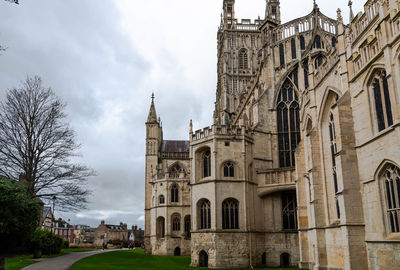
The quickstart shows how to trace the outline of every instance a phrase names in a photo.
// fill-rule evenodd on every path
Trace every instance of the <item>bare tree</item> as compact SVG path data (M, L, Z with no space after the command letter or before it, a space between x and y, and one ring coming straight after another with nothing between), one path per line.
M10 2L17 4L19 4L19 0L4 0Z
M10 178L17 179L22 176L28 187L28 193L33 197L37 197L49 200L56 196L58 203L65 210L74 210L85 207L89 193L86 187L86 179L95 174L92 170L83 165L73 163L72 160L77 156L76 151L80 146L75 141L75 136L74 132L65 121L66 116L64 112L65 105L54 93L50 88L43 88L41 77L28 77L23 83L21 87L8 90L5 101L0 103L0 173Z

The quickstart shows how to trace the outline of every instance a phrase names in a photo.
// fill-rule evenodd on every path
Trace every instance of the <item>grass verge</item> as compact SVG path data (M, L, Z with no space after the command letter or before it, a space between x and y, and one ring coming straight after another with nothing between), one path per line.
M175 270L198 269L196 268L189 267L190 261L190 256L181 256L177 257L171 256L159 256L145 255L143 250L124 250L122 251L117 251L99 254L85 258L77 262L72 266L71 270L113 270L137 269L146 270L157 270L161 269L166 270ZM266 269L270 270L277 269L282 270L282 268L257 268L260 269ZM296 268L285 268L288 270L299 270Z

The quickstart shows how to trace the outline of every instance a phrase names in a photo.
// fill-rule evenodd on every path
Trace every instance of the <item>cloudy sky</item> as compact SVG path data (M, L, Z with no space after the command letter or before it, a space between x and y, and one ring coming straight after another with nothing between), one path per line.
M56 210L56 216L71 219L71 223L97 226L102 218L108 223L126 222L129 226L135 223L143 227L145 126L152 90L156 97L156 109L162 120L165 139L188 139L189 119L193 119L195 130L211 124L216 85L216 34L220 19L222 0L70 0L21 0L19 5L0 0L0 44L8 49L0 55L0 100L4 99L7 89L19 85L26 76L40 75L45 85L51 87L68 105L66 110L70 124L77 134L77 139L82 145L80 151L81 161L97 171L97 176L90 179L89 186L93 191L88 209L77 213L63 213ZM312 10L313 0L281 0L281 11L284 22L308 14ZM265 0L236 0L236 18L263 18L265 13ZM344 18L348 22L347 0L318 0L318 4L323 13L335 19L338 6L342 9ZM355 13L361 10L365 1L353 0Z

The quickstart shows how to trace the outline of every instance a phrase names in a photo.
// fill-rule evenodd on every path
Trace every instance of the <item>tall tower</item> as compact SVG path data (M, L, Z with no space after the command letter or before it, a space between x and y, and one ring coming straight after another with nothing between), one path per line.
M163 139L162 128L159 120L157 120L157 116L154 103L154 94L152 94L152 99L150 108L148 116L146 123L146 144L145 177L145 242L150 243L151 225L151 219L150 212L151 204L152 184L153 180L157 177L157 173L159 156L159 149ZM149 250L145 249L146 253L151 253L151 249ZM146 243L145 247L150 247L150 245Z
M280 10L280 0L267 0L266 11L265 17L267 20L267 18L278 21L280 24L281 19Z

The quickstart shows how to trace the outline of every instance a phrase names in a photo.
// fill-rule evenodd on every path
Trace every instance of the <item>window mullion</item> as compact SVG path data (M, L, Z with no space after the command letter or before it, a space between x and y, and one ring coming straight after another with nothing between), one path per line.
M382 75L380 76L379 77L380 92L381 98L382 108L383 112L382 112L384 119L385 127L386 129L389 125L388 124L387 114L386 105L386 101L384 93L383 84L383 80Z

